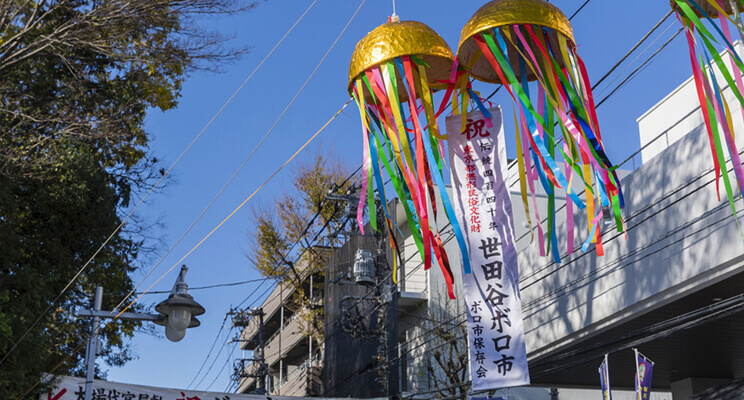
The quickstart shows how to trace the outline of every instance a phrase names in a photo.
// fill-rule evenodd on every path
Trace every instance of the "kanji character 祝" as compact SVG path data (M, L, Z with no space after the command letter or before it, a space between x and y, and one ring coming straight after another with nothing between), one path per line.
M490 135L486 130L485 134L483 128L485 125L485 120L481 119L475 121L468 119L467 122L465 131L462 132L462 134L465 134L467 139L469 140L479 136L483 137L487 137Z

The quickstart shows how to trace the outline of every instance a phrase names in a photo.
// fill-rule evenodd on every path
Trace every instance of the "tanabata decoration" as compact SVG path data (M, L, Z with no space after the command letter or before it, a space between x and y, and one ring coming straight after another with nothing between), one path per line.
M426 269L430 268L435 256L444 276L450 297L454 298L453 277L449 261L436 225L437 214L441 212L436 201L437 194L441 199L441 204L452 227L462 254L466 273L470 270L465 241L444 185L443 172L443 149L440 142L446 138L440 133L437 123L437 116L442 110L434 112L433 91L449 83L454 57L452 51L441 37L425 24L413 21L402 21L395 18L374 29L357 44L350 63L348 89L358 105L362 121L364 156L362 186L362 194L357 211L357 221L362 232L364 203L368 203L370 225L377 230L372 180L377 186L392 246L399 255L393 232L394 222L388 209L383 170L390 179L407 217L408 225ZM397 284L397 263L394 262L393 277Z
M685 30L697 93L704 119L713 160L716 179L716 193L720 201L720 183L722 179L732 212L736 215L736 209L734 203L735 188L730 181L726 159L730 157L733 167L735 179L740 191L744 188L744 174L739 153L735 141L731 110L722 91L722 83L713 69L713 65L717 66L718 70L739 103L739 107L744 107L744 86L742 79L744 64L734 47L729 22L735 26L739 37L744 41L744 28L740 14L744 9L744 0L670 0L671 5ZM722 45L728 54L722 57L716 49L716 45ZM707 28L703 21L707 21L711 29ZM727 65L725 59L729 60L731 71Z
M582 247L585 252L593 242L598 255L603 255L602 236L603 218L614 218L618 233L625 230L621 210L624 206L622 190L614 167L608 158L602 141L591 88L584 63L577 53L571 25L566 17L558 8L543 0L495 0L484 5L471 17L462 30L457 55L460 67L476 80L503 85L508 91L517 107L515 113L518 162L522 200L530 229L534 233L530 216L527 185L532 198L541 256L546 254L543 230L535 196L535 181L539 181L548 196L547 215L547 250L556 262L560 262L555 226L555 195L557 188L566 192L568 254L573 251L574 229L573 206L587 210L589 235ZM470 89L466 79L458 79L455 97L460 96L460 105L465 109L471 97L481 110L486 110L477 94ZM584 203L577 187L585 189Z

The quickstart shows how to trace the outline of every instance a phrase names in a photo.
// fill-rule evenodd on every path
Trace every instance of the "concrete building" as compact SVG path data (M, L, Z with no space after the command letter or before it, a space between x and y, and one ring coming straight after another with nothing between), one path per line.
M744 312L744 238L724 195L718 200L707 135L692 79L690 78L638 119L642 163L621 165L627 235L615 232L614 222L608 221L603 228L605 255L598 258L593 249L584 254L579 246L588 233L586 215L575 215L576 248L567 256L564 199L556 198L558 242L563 256L560 265L540 256L527 227L517 182L515 165L510 165L509 178L517 243L524 324L532 387L510 390L510 398L529 400L551 399L548 388L558 388L558 399L584 399L600 397L598 368L605 354L609 354L610 376L616 399L632 399L635 369L632 348L637 348L655 362L652 390L654 400L684 400L701 393L717 393L713 386L730 384L744 378ZM424 398L462 394L445 388L470 379L465 356L464 304L447 299L444 281L436 263L425 272L405 220L405 214L396 205L397 235L405 262L399 266L390 315L395 321L396 347L388 342L388 378L402 395ZM290 395L274 383L294 378L300 365L314 358L307 337L292 338L291 319L280 305L289 296L277 288L265 304L268 337L272 337L266 355L272 370L272 393ZM367 367L375 363L354 361L325 378L324 386L338 387L345 378L356 374L350 385L372 385L377 376ZM461 283L459 251L442 212L436 222L448 250L456 283ZM374 357L369 345L348 337L332 346L334 362L343 357L342 349L359 350L360 360ZM742 112L730 89L723 88L738 133L744 132ZM295 346L306 343L301 351L279 350L279 337ZM255 339L256 327L248 327L243 337ZM255 381L244 380L241 392L255 387ZM341 307L335 294L325 307ZM740 214L742 209L741 196L737 195L735 205ZM350 269L349 255L355 250L347 247L345 261ZM546 197L538 193L538 200L543 210ZM741 151L744 143L740 133L736 143ZM456 298L464 298L456 284ZM370 397L379 393L360 394L356 397Z
M744 377L744 312L744 239L721 188L722 201L718 200L707 134L692 77L638 119L641 147L641 166L629 162L621 166L626 205L624 213L628 236L615 232L614 223L608 221L604 228L605 255L598 258L593 250L583 254L579 246L588 231L585 216L575 216L576 247L571 255L566 255L564 199L557 199L557 228L563 261L559 265L540 255L525 224L514 166L510 169L510 184L518 249L525 334L533 388L512 390L512 399L548 399L546 388L559 387L559 398L579 399L600 396L598 370L604 354L610 353L610 380L619 396L632 396L635 369L632 348L637 348L655 362L652 398L683 400L721 383L722 387ZM435 265L429 275L418 269L419 259L415 257L401 269L399 289L399 328L401 387L404 393L429 395L439 385L433 353L438 339L429 327L437 321L463 322L462 305L450 306L442 291L444 284ZM724 95L731 109L740 153L744 147L742 110L730 89L724 87ZM405 237L406 253L416 251L411 239ZM741 215L742 199L736 194L736 209ZM454 242L448 243L454 255L458 251ZM459 265L455 266L456 282L460 281ZM742 44L737 42L737 50L742 54ZM441 228L447 221L437 221Z
M320 375L323 364L321 344L309 334L307 308L323 309L323 271L311 270L306 262L299 262L295 267L303 292L311 301L299 300L295 284L279 283L259 308L264 312L262 333L259 317L251 317L241 332L241 348L253 352L253 359L257 359L260 352L259 343L259 334L263 335L265 362L269 370L266 384L267 394L286 396L309 396L318 395L320 390ZM238 393L252 393L259 388L258 379L254 376L260 367L257 361L246 362L239 384ZM313 250L326 257L330 252L330 248L317 247Z
M597 386L597 366L603 354L610 353L610 379L615 387L632 388L634 372L632 347L636 347L655 362L653 387L673 393L674 400L683 400L712 386L744 377L744 346L741 342L744 326L742 295L744 284L744 241L725 196L718 200L708 140L693 80L689 79L638 119L642 149L643 164L622 180L626 198L625 218L627 225L627 238L607 225L605 257L578 252L565 258L560 266L541 258L531 246L520 252L521 283L527 345L533 382L553 386ZM740 106L729 89L724 87L724 95L731 107L736 132L744 132ZM742 196L736 195L736 209L741 214ZM739 135L737 143L740 152L744 143ZM578 230L586 229L585 222Z

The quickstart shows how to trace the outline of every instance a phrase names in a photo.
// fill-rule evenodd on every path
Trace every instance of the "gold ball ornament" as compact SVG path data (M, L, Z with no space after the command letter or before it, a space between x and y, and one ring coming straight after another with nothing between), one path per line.
M433 29L422 23L415 21L395 21L383 24L374 29L358 42L352 56L349 71L348 92L352 93L354 81L368 69L401 56L412 55L424 60L430 67L426 70L428 82L432 84L442 80L449 80L454 55L447 44ZM408 99L400 74L398 74L398 93L401 101ZM366 100L370 102L372 98L365 86L364 95Z
M568 18L555 6L543 0L494 0L481 7L463 27L458 47L458 56L461 66L467 67L478 54L480 50L474 38L479 33L497 28L502 30L509 29L511 25L537 25L553 29L552 39L557 40L557 35L563 35L570 43L574 43L573 31ZM470 75L479 80L491 83L502 83L493 68L485 57L481 56L469 69ZM507 52L512 68L518 75L519 67L518 58L520 54L514 46L507 42ZM536 79L535 74L528 69L528 77L530 81Z

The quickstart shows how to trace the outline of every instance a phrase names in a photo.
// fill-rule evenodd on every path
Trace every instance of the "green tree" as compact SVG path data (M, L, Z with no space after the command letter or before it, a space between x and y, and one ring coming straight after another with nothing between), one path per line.
M183 80L195 69L213 70L244 52L222 48L227 38L199 29L199 19L206 15L235 13L250 9L254 4L235 0L0 0L0 250L0 360L0 399L16 398L65 358L59 374L81 373L83 351L65 359L81 344L89 331L88 322L74 318L74 307L87 306L94 286L102 285L105 292L118 295L104 298L104 307L111 308L134 286L129 274L136 268L137 258L150 247L135 219L111 239L81 276L56 304L50 303L118 225L133 196L156 181L158 161L149 155L144 119L148 109L167 110L176 106ZM103 358L111 365L121 365L133 357L126 340L140 325L121 321L105 328ZM50 304L53 308L11 353L11 349Z
M353 193L357 181L350 179L351 171L334 159L332 155L317 153L297 167L292 177L293 190L283 193L271 206L255 207L253 211L255 229L249 234L249 259L262 275L274 279L283 284L293 286L294 295L287 303L293 313L298 313L304 322L305 331L319 344L323 344L323 310L312 305L307 278L311 273L315 278L314 294L322 291L324 266L334 247L340 242L331 236L324 245L316 245L313 240L320 235L328 235L346 226L349 218L346 214L344 202L330 201L325 197L330 193L342 194ZM292 263L298 258L297 264Z

